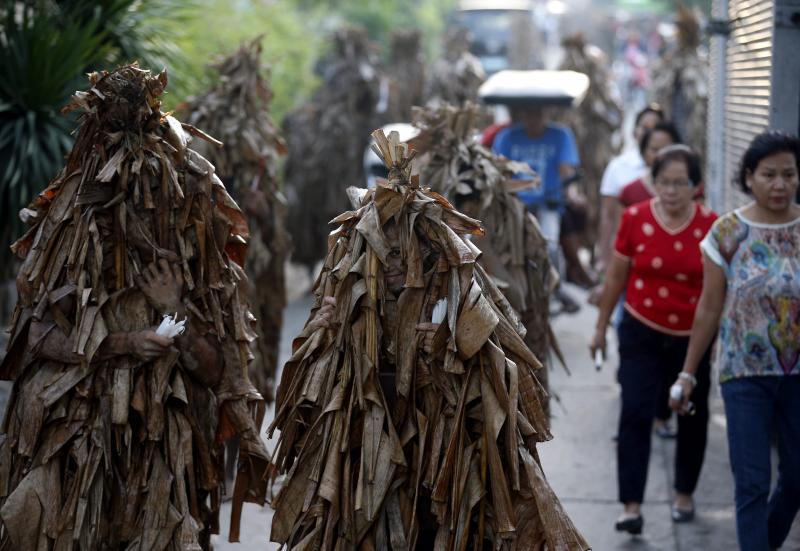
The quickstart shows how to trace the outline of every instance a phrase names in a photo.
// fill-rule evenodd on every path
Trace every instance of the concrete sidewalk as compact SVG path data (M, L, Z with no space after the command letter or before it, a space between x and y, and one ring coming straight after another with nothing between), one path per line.
M670 517L674 468L674 441L666 441L654 436L643 513L645 520L643 536L634 538L614 531L614 523L622 508L617 501L616 442L611 438L616 434L620 403L615 374L617 365L616 344L609 331L609 356L601 372L596 372L587 349L596 319L596 309L585 304L583 293L570 286L570 292L581 297L582 309L576 316L561 315L554 320L554 327L572 375L568 376L558 365L550 373L550 386L562 402L552 406L554 440L539 447L544 472L575 523L596 551L632 550L643 551L734 551L738 548L735 531L732 476L729 467L724 411L717 385L713 385L710 399L711 417L706 457L695 497L697 516L694 522L680 525L673 524ZM782 550L800 551L800 521L796 521L792 534Z
M616 352L612 339L608 359L602 371L596 372L589 357L587 346L595 320L596 310L585 304L585 294L571 286L568 290L579 298L583 307L579 314L558 316L553 323L572 375L568 376L560 366L554 367L550 375L551 386L562 402L553 406L553 441L542 444L539 448L545 474L576 524L596 551L634 550L639 551L733 551L737 549L734 521L733 484L728 461L724 416L717 389L713 388L711 400L712 414L706 458L696 496L697 518L693 523L675 526L670 519L674 442L654 438L644 509L645 522L644 535L636 538L614 532L613 524L622 509L617 500L615 442L611 439L616 432L619 409L619 390L615 382ZM261 508L248 504L244 508L241 531L241 544L230 544L220 537L215 538L215 550L278 550L278 545L267 543L272 514L270 507ZM286 310L281 353L281 366L287 360L292 340L305 323L311 304L311 298L306 296L292 302ZM783 550L800 551L800 522L796 522L792 535ZM224 504L220 532L227 535L230 512L229 504ZM267 424L271 420L273 411L267 411Z

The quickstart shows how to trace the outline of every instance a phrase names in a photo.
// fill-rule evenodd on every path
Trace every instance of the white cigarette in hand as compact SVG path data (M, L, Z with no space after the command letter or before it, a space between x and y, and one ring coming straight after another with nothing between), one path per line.
M600 371L602 369L603 361L603 351L600 349L596 349L594 353L594 359L595 367L596 371Z

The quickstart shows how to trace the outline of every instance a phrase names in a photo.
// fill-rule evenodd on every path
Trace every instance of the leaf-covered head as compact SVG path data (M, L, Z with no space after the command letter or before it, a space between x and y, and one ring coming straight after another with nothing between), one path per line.
M696 11L689 7L681 5L678 10L675 22L678 33L678 38L679 48L687 50L696 49L700 44L700 23Z
M474 262L478 253L463 236L471 234L483 235L484 231L480 222L457 211L449 201L429 188L420 187L418 176L411 176L411 162L415 152L399 141L397 134L393 132L388 138L379 130L374 133L376 153L383 159L389 170L388 179L379 181L375 189L349 188L352 203L357 210L346 212L332 221L342 225L331 234L331 250L327 261L336 280L342 280L356 266L361 255L370 250L380 260L385 287L393 292L408 288L421 288L433 269L439 272Z
M76 92L71 103L64 110L68 112L79 108L97 117L104 128L109 131L134 130L141 128L155 117L160 118L161 97L167 85L166 69L154 77L149 70L140 69L137 64L131 64L110 72L90 73L89 78L92 87L88 90Z

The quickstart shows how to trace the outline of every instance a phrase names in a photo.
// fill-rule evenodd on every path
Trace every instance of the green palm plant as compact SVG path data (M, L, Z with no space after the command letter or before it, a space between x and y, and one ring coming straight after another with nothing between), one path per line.
M0 278L8 277L14 270L7 245L25 230L17 214L57 174L73 141L71 133L75 126L74 117L62 115L60 111L74 91L83 87L86 72L138 59L142 65L159 70L169 61L173 66L181 59L170 37L170 26L187 3L178 1L144 2L138 0L62 1L34 0L24 1L0 0L0 113Z
M60 115L59 111L69 98L71 92L78 88L88 61L102 56L103 42L96 22L59 21L41 6L21 6L13 1L4 5L2 31L0 35L0 211L3 220L0 241L3 245L2 259L7 260L6 245L22 228L16 213L57 173L72 142L70 135L74 120ZM2 262L7 269L9 262Z

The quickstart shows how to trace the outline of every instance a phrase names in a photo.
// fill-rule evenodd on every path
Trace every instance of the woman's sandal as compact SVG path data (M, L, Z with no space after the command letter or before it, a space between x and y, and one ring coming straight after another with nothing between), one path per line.
M635 516L631 516L623 514L616 522L615 527L616 531L627 532L632 535L640 535L642 532L644 520L641 514Z
M690 522L694 520L695 514L694 506L693 508L687 510L678 508L677 506L673 505L671 511L671 518L674 523L686 523Z

